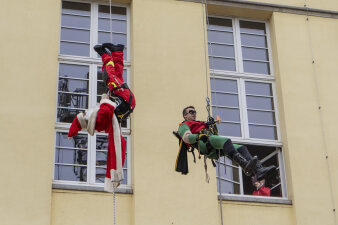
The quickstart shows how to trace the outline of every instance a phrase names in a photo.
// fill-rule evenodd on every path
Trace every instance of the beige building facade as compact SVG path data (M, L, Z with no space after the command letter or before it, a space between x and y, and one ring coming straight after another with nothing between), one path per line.
M337 225L338 181L338 154L336 150L338 116L338 76L338 2L333 0L264 0L260 1L218 0L203 1L193 0L112 0L112 11L110 16L109 1L33 0L19 2L4 0L0 9L1 44L0 63L2 81L0 83L1 164L0 225L99 225L114 224L114 199L112 194L103 192L102 176L104 169L107 137L102 133L92 137L82 132L77 139L69 140L65 137L73 117L80 111L95 106L102 90L101 61L91 47L98 43L109 42L111 33L114 42L126 45L124 77L136 96L137 105L130 119L122 127L122 132L128 143L127 161L124 168L125 180L117 191L115 200L116 224L123 225L164 224L189 225L207 224L294 225ZM189 152L189 175L182 175L174 171L179 142L172 134L182 120L182 109L190 104L196 107L198 120L205 120L207 116L205 97L211 97L213 114L220 114L222 122L219 126L220 135L231 137L235 143L247 145L252 154L257 154L268 165L275 164L278 168L274 180L266 183L271 189L271 197L253 196L250 181L235 164L225 158L216 169L208 160L209 183L205 182L203 158L195 163Z

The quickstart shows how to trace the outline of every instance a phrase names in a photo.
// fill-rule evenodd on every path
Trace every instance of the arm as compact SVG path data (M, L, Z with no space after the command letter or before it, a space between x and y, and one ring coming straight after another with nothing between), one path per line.
M188 125L187 124L183 124L179 127L178 132L182 139L186 144L192 144L196 143L196 140L197 134L192 134L190 129Z

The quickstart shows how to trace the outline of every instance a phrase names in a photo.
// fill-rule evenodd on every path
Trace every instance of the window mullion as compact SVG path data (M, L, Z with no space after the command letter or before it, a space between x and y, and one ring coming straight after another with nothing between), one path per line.
M280 175L279 173L280 179L280 181L282 186L281 190L282 188L282 197L286 198L288 197L287 192L287 188L285 176L284 161L283 154L279 148L278 153L278 157L279 169Z
M239 176L240 188L240 195L244 195L244 186L243 181L242 168L240 167L238 168L239 172Z
M233 24L234 22L234 33L235 51L237 55L236 59L237 71L237 72L242 73L243 73L244 70L243 65L243 58L242 54L241 45L240 30L239 19L234 19Z
M273 97L274 111L276 129L277 137L277 141L280 142L281 140L280 125L279 120L279 116L277 104L276 93L275 83L273 81L271 84Z
M127 42L126 40L127 46L126 46L127 48L127 61L130 62L130 57L131 59L130 53L131 55L130 46L130 9L128 6L126 12L127 16L126 14L127 22ZM129 78L128 76L128 80L129 82ZM129 76L129 73L128 74Z
M274 72L272 58L272 52L271 43L270 36L271 38L270 34L269 23L267 22L265 22L266 36L267 46L269 61L270 72L270 76L274 76Z
M245 80L240 78L238 81L239 85L239 95L240 101L241 117L242 125L241 123L242 131L242 137L245 139L249 138L249 134L248 117L247 108L246 97L245 84Z
M90 50L90 54L91 58L96 58L96 52L93 50L94 44L95 46L97 42L98 44L98 5L97 3L93 3L92 5L91 20L91 37Z

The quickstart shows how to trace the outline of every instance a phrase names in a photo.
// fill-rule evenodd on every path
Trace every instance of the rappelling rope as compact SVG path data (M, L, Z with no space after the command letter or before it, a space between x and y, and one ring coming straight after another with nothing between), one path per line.
M321 132L324 146L323 149L325 156L327 168L328 173L331 198L332 209L334 220L335 225L337 225L335 202L334 197L335 199L332 181L331 177L332 177L330 168L329 159L327 148L326 138L323 119L321 103L321 101L319 93L319 89L318 84L316 67L315 62L314 53L312 45L311 31L307 4L306 5L306 0L304 2L304 7L305 7L307 11L306 18L307 27L309 38L309 42L311 51L313 75L314 80L318 107L319 113Z
M114 217L114 225L116 225L116 210L115 205L116 207L115 200L115 187L113 190L113 203Z
M113 43L113 36L112 19L112 1L110 0L109 3L110 3L109 6L109 12L110 28L110 43ZM113 205L114 221L114 225L116 225L116 210L115 193L115 188L113 188Z
M209 44L207 41L207 29L209 26L209 20L207 4L207 0L201 0L202 11L202 15L203 19L202 20L203 28L204 36L203 34L204 42L204 47L205 63L205 67L206 87L207 85L206 94L206 100L207 104L206 108L208 112L208 120L210 117L210 105L209 92L208 71L208 51L207 47ZM220 152L219 150L218 165L218 182L220 201L220 206L221 224L223 225L222 200L222 196L221 192L222 188L221 189L220 174L220 163L221 165L220 158ZM211 58L210 62L211 64L211 69L213 76L214 74L214 69L212 57ZM210 52L212 56L212 47L210 42ZM215 79L213 79L213 85L215 88ZM207 27L206 29L204 20L206 21ZM216 111L216 116L217 114L217 107L215 107ZM215 93L215 99L216 97L216 91ZM205 165L206 167L206 162Z

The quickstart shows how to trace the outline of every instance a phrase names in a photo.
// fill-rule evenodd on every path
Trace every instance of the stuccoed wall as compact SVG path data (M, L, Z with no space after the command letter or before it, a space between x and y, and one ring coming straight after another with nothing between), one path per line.
M279 13L274 13L271 21L274 57L277 79L276 83L278 92L284 150L285 150L289 193L294 205L294 212L296 216L297 224L334 224L334 218L332 200L337 201L337 163L338 154L335 150L337 119L338 110L336 97L338 93L336 86L338 79L335 75L338 71L335 60L338 56L338 47L337 43L338 31L338 20L320 17L310 17L308 22L305 16L294 15ZM325 156L326 150L329 156L330 176ZM320 99L321 110L318 109L318 98ZM333 196L331 193L330 179L332 183ZM314 58L314 63L312 63L312 54Z
M206 116L205 104L206 90L204 47L202 18L202 9L200 4L170 0L134 0L132 5L133 55L133 73L134 89L138 103L134 115L132 131L134 135L133 151L134 167L133 174L134 180L134 212L135 224L219 224L215 177L215 169L209 164L210 185L205 182L203 164L201 160L194 164L190 155L189 165L190 173L186 176L176 173L174 169L178 147L178 141L171 132L178 129L178 125L182 120L182 109L188 105L194 105L198 112L199 119L204 120Z
M57 58L59 38L60 6L60 1L52 1L34 0L17 2L17 1L1 1L0 14L1 41L0 64L1 72L0 93L0 122L1 126L0 137L0 147L1 151L0 164L1 189L0 194L0 212L1 224L12 225L32 224L37 225L43 225L50 224L51 194L51 189L54 143L54 129L56 98L57 72Z
M53 190L52 207L52 218L51 225L73 225L77 224L90 225L95 224L97 225L114 224L114 218L113 197L112 193L92 192L77 191ZM133 215L132 206L132 195L128 194L116 194L115 204L116 216L116 224L123 224L127 225L132 224Z

